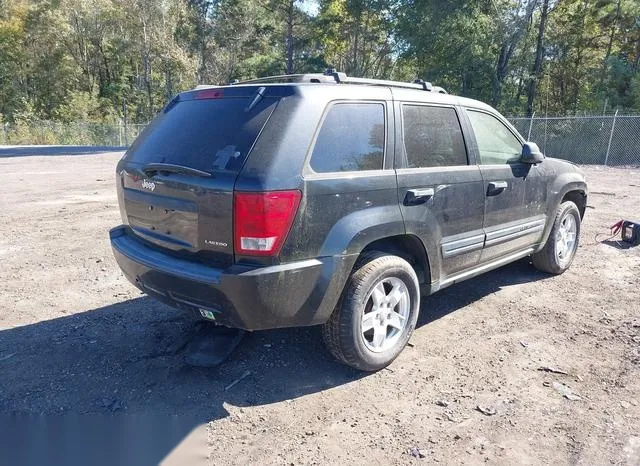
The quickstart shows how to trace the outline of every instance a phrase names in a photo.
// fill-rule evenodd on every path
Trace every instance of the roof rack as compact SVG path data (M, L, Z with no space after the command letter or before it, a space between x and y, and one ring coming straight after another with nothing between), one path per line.
M403 88L415 89L441 93L447 93L446 90L438 86L434 86L429 82L417 78L413 83L408 83L396 81L349 77L344 73L338 72L334 69L328 69L324 75L333 77L336 83L357 84Z
M256 84L263 83L306 82L316 83L327 82L335 82L334 78L330 75L317 73L310 73L306 74L293 74L272 76L248 80L242 81L235 80L229 84L233 85L238 84Z
M418 79L411 83L387 80L348 77L346 73L338 72L334 69L329 69L322 73L296 74L273 76L242 81L235 81L228 84L232 85L239 84L248 84L271 83L294 82L328 83L333 82L337 84L354 84L380 86L421 90L446 94L446 90L438 86L434 86L429 82Z

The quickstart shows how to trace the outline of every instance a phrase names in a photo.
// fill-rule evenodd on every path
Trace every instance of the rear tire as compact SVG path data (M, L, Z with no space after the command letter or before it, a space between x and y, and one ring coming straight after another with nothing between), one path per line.
M415 327L418 315L420 302L419 283L413 267L406 261L400 257L380 252L371 252L365 254L358 262L346 286L340 302L328 321L322 328L323 339L327 348L336 359L359 370L374 371L384 368L392 362L405 347Z
M556 213L554 223L544 248L538 252L532 255L532 261L535 268L541 271L556 275L561 274L569 268L575 256L579 241L581 222L580 214L576 204L570 201L567 201L560 204Z

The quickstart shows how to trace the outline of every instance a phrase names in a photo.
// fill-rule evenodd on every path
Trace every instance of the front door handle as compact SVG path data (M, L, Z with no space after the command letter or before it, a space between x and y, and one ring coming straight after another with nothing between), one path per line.
M411 189L407 191L404 202L405 205L416 205L421 204L425 202L429 199L434 196L435 192L433 188L418 188L414 189Z
M508 183L505 181L493 181L488 184L487 193L488 196L495 195L502 193L508 186Z

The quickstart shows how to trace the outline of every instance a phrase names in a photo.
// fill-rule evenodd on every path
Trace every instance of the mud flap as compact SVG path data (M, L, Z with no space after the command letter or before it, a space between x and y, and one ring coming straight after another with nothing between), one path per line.
M209 368L218 366L228 358L243 338L245 331L240 329L234 329L220 326L207 322L201 322L199 328L187 345L184 360L188 366Z

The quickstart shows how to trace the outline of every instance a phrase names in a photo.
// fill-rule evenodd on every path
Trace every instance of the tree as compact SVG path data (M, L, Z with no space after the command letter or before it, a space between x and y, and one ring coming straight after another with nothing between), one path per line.
M526 115L530 117L533 113L533 107L536 95L537 88L537 84L541 76L542 70L542 62L544 50L544 35L545 35L547 19L549 14L550 0L543 0L539 21L536 43L536 47L535 60L529 82L527 96Z
M431 0L223 0L0 0L0 113L4 122L37 118L47 120L113 122L120 119L146 123L176 93L199 84L217 84L275 74L317 72L332 66L353 76L412 80L419 77L443 86L451 92L487 101L505 112L594 112L616 108L640 112L640 2L634 0L453 0L446 2Z
M399 26L399 38L403 46L402 59L414 62L415 75L443 86L451 92L488 101L492 98L493 81L498 53L498 45L495 39L498 37L497 24L494 17L495 9L481 1L472 1L456 0L444 3L433 0L417 0L412 4L403 6L400 11Z
M350 75L375 78L389 77L393 69L392 55L395 49L392 34L394 28L396 9L394 2L375 0L328 0L320 2L320 10L317 20L317 31L324 61L328 64Z
M26 93L26 84L23 79L24 73L23 65L26 61L25 50L23 46L25 39L25 24L27 13L27 6L25 1L10 5L0 10L0 115L12 119L14 115L18 113L24 109Z
M514 5L506 4L501 10L497 12L501 21L498 22L499 50L497 61L494 74L493 85L492 105L497 106L501 103L503 83L510 70L510 62L525 33L532 18L533 13L539 2L537 0L521 1ZM543 1L548 5L548 0Z
M294 58L296 41L296 33L298 28L303 21L303 14L298 8L299 0L267 0L262 3L263 8L274 16L277 20L283 24L284 50L285 74L293 74L295 70Z

